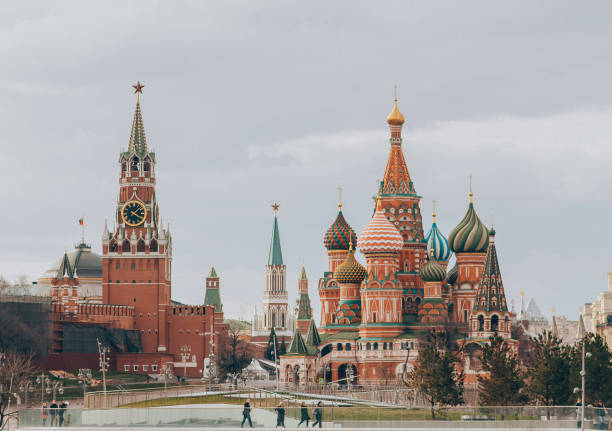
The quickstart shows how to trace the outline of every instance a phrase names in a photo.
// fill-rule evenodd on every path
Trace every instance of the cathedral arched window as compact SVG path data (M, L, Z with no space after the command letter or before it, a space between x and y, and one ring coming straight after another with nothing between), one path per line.
M346 351L351 351L351 345L350 343L346 343L345 348Z
M478 318L478 331L484 331L484 319L483 315L479 315Z
M366 350L371 350L371 345L368 341L368 343L366 343Z
M407 308L412 308L413 304L412 298L410 297L408 298L407 299Z
M283 311L281 314L281 327L285 327L285 316Z
M493 315L491 319L491 331L496 332L498 331L499 327L499 316L497 315Z
M338 351L342 351L343 349L343 345L340 343L337 344L337 349Z
M378 344L379 343L375 342L373 344L373 350L378 350Z
M417 297L415 301L415 306L417 307L419 306L421 302L421 298Z
M124 240L122 246L122 252L127 253L129 253L131 250L130 242L128 240Z
M272 325L270 326L275 327L276 327L276 313L273 312L272 315Z
M138 241L137 246L137 252L145 252L145 243L142 239Z

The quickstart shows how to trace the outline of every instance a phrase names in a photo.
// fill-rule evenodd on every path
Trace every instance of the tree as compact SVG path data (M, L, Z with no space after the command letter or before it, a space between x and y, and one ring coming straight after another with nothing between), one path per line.
M15 410L11 410L11 404L15 397L13 394L18 391L16 389L23 385L30 374L35 371L33 355L12 351L0 351L0 429L2 429L10 418L18 412Z
M39 350L42 343L39 335L30 327L22 322L20 318L5 311L0 311L0 343L0 351L13 351L26 354L30 352L36 353L40 353Z
M277 341L276 338L276 334L274 328L271 328L271 329L267 346L265 354L265 358L269 360L274 361L275 360L277 355L275 357L275 350L279 347L274 345Z
M588 333L583 340L577 343L571 352L571 363L570 388L577 387L581 387L581 380L580 373L582 365L582 342L584 342L586 352L591 353L591 357L585 359L585 397L584 404L592 404L598 400L602 400L606 406L612 403L612 353L609 349L604 339L599 335Z
M428 334L427 341L420 349L415 369L410 374L409 385L419 391L427 400L431 407L431 417L435 420L435 404L455 406L463 403L463 373L458 373L456 368L457 358L451 354L447 346L449 341L446 332L438 331L433 331Z
M538 401L548 406L555 406L568 405L572 394L572 388L570 385L570 376L571 364L570 349L563 344L561 340L549 331L544 331L535 338L532 338L533 344L533 351L529 361L529 379L528 390L534 400Z
M482 354L482 370L488 374L483 376L478 376L478 383L479 399L481 404L487 406L498 406L519 405L525 403L528 398L523 392L524 382L522 374L517 356L513 353L508 344L500 335L494 335L489 338L489 343L483 347Z
M219 364L223 374L232 374L236 375L251 362L252 356L249 350L247 342L239 338L239 332L235 329L229 328L226 338L219 345L224 347L220 351Z

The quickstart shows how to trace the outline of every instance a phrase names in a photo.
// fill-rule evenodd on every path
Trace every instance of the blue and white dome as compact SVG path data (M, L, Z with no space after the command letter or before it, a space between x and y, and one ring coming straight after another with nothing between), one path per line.
M427 245L427 252L430 256L433 249L433 256L435 260L440 261L448 261L451 255L451 252L448 241L439 230L436 225L435 221L434 221L430 230L427 234L425 238Z

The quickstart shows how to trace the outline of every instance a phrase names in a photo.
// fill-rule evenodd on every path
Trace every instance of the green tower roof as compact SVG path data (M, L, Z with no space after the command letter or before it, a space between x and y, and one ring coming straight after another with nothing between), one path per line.
M302 355L306 355L309 353L307 347L301 334L297 328L296 328L290 347L287 354Z
M208 278L218 278L218 276L214 267L215 266L212 266L207 277Z
M135 153L140 155L144 155L148 152L145 132L142 117L139 100L139 97L138 97L133 121L128 150L129 153Z
M316 326L314 319L311 319L309 328L307 333L306 340L306 344L312 346L317 346L321 343L321 339Z
M282 253L281 248L277 217L275 212L274 220L272 236L271 241L269 254L268 265L283 265Z

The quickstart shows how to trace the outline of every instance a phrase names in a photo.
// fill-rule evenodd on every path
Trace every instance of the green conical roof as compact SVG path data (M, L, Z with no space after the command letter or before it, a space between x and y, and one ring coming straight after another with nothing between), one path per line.
M214 267L215 266L212 266L207 277L208 278L218 278L218 276Z
M304 265L303 264L300 276L300 278L298 279L303 280L307 280L307 277Z
M63 279L65 274L68 278L73 278L73 270L70 264L69 258L66 250L65 252L62 261L58 269L56 276L57 279Z
M269 254L268 265L283 265L282 253L281 249L279 229L278 228L278 222L275 214L274 219L273 230L272 235Z
M136 108L133 121L128 150L129 153L135 153L140 155L144 155L148 152L147 148L146 137L142 117L139 100L139 97L137 100Z
M290 347L287 353L289 354L306 355L308 354L308 349L306 345L302 336L297 328L296 328Z
M321 343L321 339L316 326L314 319L311 319L309 328L307 333L306 340L306 344L312 346L317 346Z
M494 240L489 243L485 264L481 276L480 281L473 308L473 312L482 311L487 312L497 311L503 313L508 312L506 301Z

